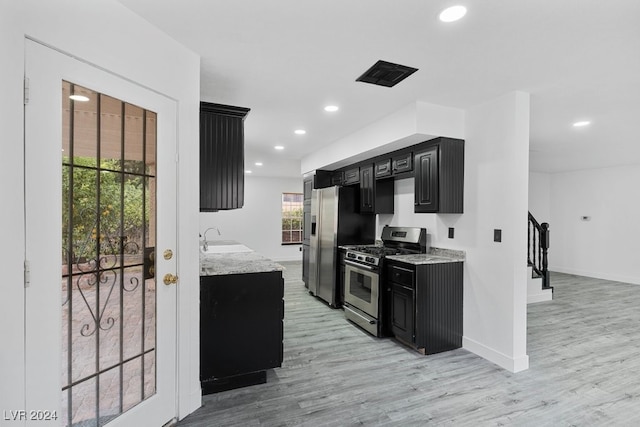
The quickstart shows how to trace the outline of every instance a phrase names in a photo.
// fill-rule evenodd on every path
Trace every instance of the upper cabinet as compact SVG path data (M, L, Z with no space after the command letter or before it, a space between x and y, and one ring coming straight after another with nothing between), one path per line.
M399 154L376 161L374 170L376 179L385 179L393 176L399 178L409 176L413 170L413 152L404 152Z
M394 213L394 183L393 179L376 180L375 171L377 168L373 163L365 166L360 166L360 213L369 213L373 214L390 213Z
M415 195L415 201L414 212L419 213L463 213L464 179L464 141L450 138L437 138L422 149L414 153Z
M375 163L375 171L374 169L376 179L381 179L389 177L392 175L391 161L390 157L386 159L382 160Z
M241 208L244 203L244 120L251 109L219 104L200 102L200 211L205 212Z
M344 171L342 185L349 185L356 184L360 182L360 169L359 167L355 167Z
M413 153L409 152L394 156L391 160L392 170L393 175L397 175L413 171L413 163L412 159Z

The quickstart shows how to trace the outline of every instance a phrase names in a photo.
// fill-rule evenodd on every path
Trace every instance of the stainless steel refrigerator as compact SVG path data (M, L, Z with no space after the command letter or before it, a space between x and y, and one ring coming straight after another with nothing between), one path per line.
M359 204L357 188L335 186L327 188L313 190L311 202L311 221L309 267L309 292L327 302L331 307L338 307L342 304L339 285L343 280L338 280L340 272L337 256L339 245L353 245L370 244L375 241L375 215L359 213Z

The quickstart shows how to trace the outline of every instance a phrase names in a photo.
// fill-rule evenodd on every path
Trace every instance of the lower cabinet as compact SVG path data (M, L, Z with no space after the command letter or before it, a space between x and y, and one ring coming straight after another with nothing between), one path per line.
M413 265L389 259L386 263L386 287L391 290L388 322L391 326L391 332L400 341L415 348L423 354L433 354L462 347L463 319L463 262L424 264Z
M408 343L414 343L414 289L393 283L391 287L391 330L393 335L397 338Z
M281 366L283 357L284 282L280 271L270 272L209 276L201 276L200 287L200 377L203 394L207 394L266 382L266 370Z

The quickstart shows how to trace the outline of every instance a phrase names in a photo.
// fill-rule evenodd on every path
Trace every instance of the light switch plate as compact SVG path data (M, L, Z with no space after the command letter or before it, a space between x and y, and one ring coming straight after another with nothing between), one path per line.
M494 229L494 242L501 242L501 236L502 230L500 229Z
M453 239L454 237L454 229L453 227L449 227L448 230L448 238Z

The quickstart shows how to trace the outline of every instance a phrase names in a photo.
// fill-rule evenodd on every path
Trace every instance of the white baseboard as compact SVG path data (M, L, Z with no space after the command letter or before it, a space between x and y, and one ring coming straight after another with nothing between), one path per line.
M529 368L529 357L526 355L516 358L510 357L498 351L488 347L472 339L463 336L463 348L464 348L497 365L511 372L516 373L525 370Z
M528 304L541 302L550 301L553 299L553 294L551 289L545 289L537 293L528 294L527 297L527 302Z
M553 272L556 272L581 276L606 280L615 281L632 284L636 284L640 285L640 278L636 277L626 276L622 276L613 274L598 272L589 271L577 269L559 267L557 266L550 266L549 269L551 272L551 286L553 286Z

